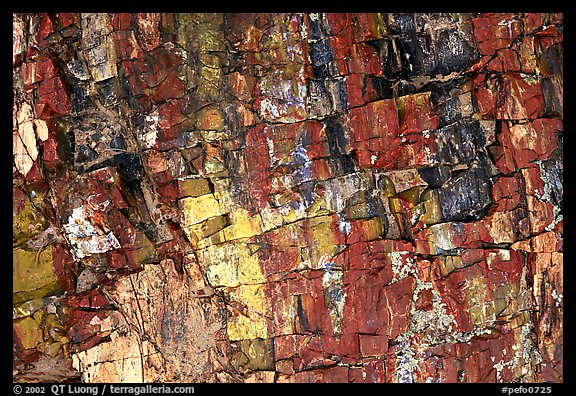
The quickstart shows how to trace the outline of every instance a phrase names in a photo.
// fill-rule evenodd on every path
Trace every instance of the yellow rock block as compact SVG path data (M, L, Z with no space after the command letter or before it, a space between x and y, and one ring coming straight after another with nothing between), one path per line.
M28 199L22 200L24 204L17 208L17 202L14 203L13 208L13 245L16 246L20 245L31 237L39 233L48 227L48 223L43 216L31 203Z
M206 220L198 224L187 227L184 229L187 234L188 238L195 243L214 234L222 229L227 226L228 222L225 216L217 216Z
M198 124L199 129L220 131L224 129L224 122L222 114L220 110L216 107L209 107L201 110L198 115Z
M230 299L238 308L227 324L227 331L229 339L232 341L257 338L268 338L268 321L267 316L269 316L264 290L264 287L261 283L256 285L242 285L233 290L229 293Z
M444 259L440 261L440 269L442 277L446 277L447 276L454 271L459 268L465 267L460 256L444 256L443 255Z
M432 194L431 197L423 202L424 206L424 213L420 219L425 225L430 225L441 222L442 220L440 205L436 194Z
M374 217L372 218L359 220L355 221L362 225L362 227L365 233L366 237L368 241L374 240L382 236L384 232L382 221L380 217Z
M40 328L40 322L38 322L31 316L19 320L13 321L13 329L14 337L21 345L22 349L35 349L39 343L41 343L43 340L42 330Z
M238 266L238 274L239 280L241 284L251 284L262 283L266 281L261 269L258 258L258 254L256 252L252 253L248 247L244 244L241 244L244 248L241 257L239 257Z
M181 199L182 207L182 211L184 219L184 226L190 226L199 223L212 217L224 214L221 209L217 198L215 194L208 194L197 197L189 197Z
M243 353L242 355L244 358L241 365L242 369L251 371L268 370L273 370L274 366L273 343L272 339L262 339L258 338L256 339L252 339L242 340L240 343L240 347Z
M54 290L57 286L57 280L52 270L52 248L48 245L38 256L36 251L29 251L21 249L13 249L13 304L19 304L25 301L43 297Z
M148 262L154 261L158 259L157 253L154 245L143 232L137 232L135 238L135 249L133 255L135 262L141 264Z
M223 230L224 238L227 241L243 238L248 238L253 236L262 234L264 229L261 217L259 215L249 216L247 212L243 211L238 213L234 220L231 219L232 225Z
M325 197L320 198L322 199L317 199L307 210L308 216L306 217L312 217L325 215L329 215L333 212L328 204Z
M267 207L260 212L263 224L263 230L267 231L283 226L283 218L281 214L280 214L278 210L270 207Z
M438 224L435 224L430 227L430 237L429 235L430 252L433 254L437 253L440 249L443 250L451 250L457 247L456 246L453 241L452 227L452 223L442 223Z
M239 285L238 275L237 271L238 267L238 261L237 252L242 250L234 244L221 244L219 245L211 245L199 251L199 256L208 281L211 287L235 287Z
M312 249L310 249L310 259L312 268L319 268L319 263L326 257L332 257L341 251L341 247L337 243L334 233L331 227L332 220L332 216L322 216L314 218L309 221L311 238L314 241ZM304 240L301 246L306 246L308 243Z
M178 182L179 191L182 197L197 197L205 195L210 193L210 187L207 179L201 178L189 178L187 179L183 179Z
M251 251L249 247L243 243L236 243L230 242L217 245L212 245L200 251L201 260L204 266L208 280L212 287L235 287L241 285L263 283L265 279L260 267L257 253Z

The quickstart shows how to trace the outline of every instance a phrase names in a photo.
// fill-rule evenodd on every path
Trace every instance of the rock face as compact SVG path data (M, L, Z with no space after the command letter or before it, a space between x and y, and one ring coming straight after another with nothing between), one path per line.
M14 14L13 19L13 337L14 381L152 382L561 382L563 362L563 15L557 14L310 14Z

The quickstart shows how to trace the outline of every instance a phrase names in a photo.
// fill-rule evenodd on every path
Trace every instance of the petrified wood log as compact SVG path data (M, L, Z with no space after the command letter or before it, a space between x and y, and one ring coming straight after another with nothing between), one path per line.
M562 382L563 353L563 16L559 14L13 14L13 372L15 381L152 382Z

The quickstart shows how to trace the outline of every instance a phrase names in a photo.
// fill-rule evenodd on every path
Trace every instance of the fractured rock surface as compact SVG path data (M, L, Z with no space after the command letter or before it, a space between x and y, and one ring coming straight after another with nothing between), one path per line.
M15 381L161 382L563 382L563 14L529 13L503 14L408 13L404 14L179 14L175 13L63 14L13 14L13 372Z

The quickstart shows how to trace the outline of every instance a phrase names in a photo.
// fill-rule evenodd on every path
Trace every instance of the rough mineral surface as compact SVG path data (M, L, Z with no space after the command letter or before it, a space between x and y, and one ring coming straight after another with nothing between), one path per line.
M13 14L13 374L16 381L155 382L563 382L563 14L68 14Z

